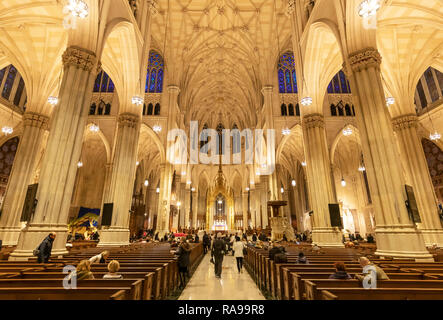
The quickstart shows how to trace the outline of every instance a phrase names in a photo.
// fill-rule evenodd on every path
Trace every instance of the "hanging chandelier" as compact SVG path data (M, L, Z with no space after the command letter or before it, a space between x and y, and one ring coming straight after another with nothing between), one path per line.
M149 181L146 179L144 182L144 186L147 187L149 186Z
M289 135L291 132L291 131L288 127L284 127L286 128L282 129L282 134L285 136Z
M134 96L133 98L132 96L132 104L139 106L143 105L144 103L144 99L142 97L138 96Z
M430 134L430 139L433 141L439 140L441 138L441 134L440 134L436 131L432 134Z
M6 135L4 136L7 136L13 133L13 128L9 126L3 126L2 128L2 132Z
M139 166L140 162L138 161L136 161L136 166Z
M352 135L353 131L352 132L352 128L348 127L343 130L343 134L344 136L348 136Z
M308 106L312 105L313 100L312 98L308 96L309 97L305 97L300 100L302 101L300 101L303 106Z
M366 171L366 169L364 165L362 164L361 164L358 169L358 171L362 172Z
M78 169L79 168L83 167L83 162L81 161L79 161L77 165Z
M308 166L307 165L306 161L304 161L300 164L304 167Z
M386 100L386 104L388 107L394 104L395 102L395 98L393 97L387 97Z
M296 181L294 180L293 179L291 183L294 188L296 185Z
M154 125L153 127L153 131L157 133L161 132L162 131L162 127L159 125Z
M365 0L361 2L358 13L361 17L366 18L371 17L369 16L374 16L379 9L380 7L380 0Z
M94 133L98 133L100 129L99 126L93 123L93 124L90 125L89 130Z
M53 96L50 96L48 99L48 103L53 106L57 105L58 103L58 98Z
M83 19L87 17L89 13L89 10L87 5L84 1L80 0L69 0L69 2L66 7L68 9L72 16L77 17L81 19Z
M344 178L342 177L341 183L342 187L346 187L347 184Z

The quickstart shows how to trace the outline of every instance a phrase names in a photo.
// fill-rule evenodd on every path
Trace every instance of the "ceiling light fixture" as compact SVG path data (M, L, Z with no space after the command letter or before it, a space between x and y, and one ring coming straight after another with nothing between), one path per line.
M51 97L48 97L48 103L53 106L54 106L58 104L58 98L53 96L49 96Z
M80 0L69 0L69 2L66 7L70 12L72 16L82 19L86 18L88 16L89 12L87 4L84 1Z
M300 101L303 106L308 106L312 105L313 99L310 97L305 97L300 100L302 101Z
M441 134L440 134L436 131L432 134L430 134L430 139L433 141L439 140L441 138Z
M100 129L99 126L93 123L93 124L90 125L89 130L94 133L98 133Z
M132 96L132 104L139 106L143 105L144 104L144 100L143 98L138 96L134 96L133 98Z
M344 136L348 136L352 135L353 131L352 128L348 127L343 130L343 134Z
M380 0L365 0L360 3L359 8L358 14L362 17L365 18L367 18L376 14L380 7Z
M154 125L153 130L154 132L158 133L162 131L162 127L159 125Z
M394 104L395 102L395 98L393 97L387 97L386 100L386 104L388 107Z

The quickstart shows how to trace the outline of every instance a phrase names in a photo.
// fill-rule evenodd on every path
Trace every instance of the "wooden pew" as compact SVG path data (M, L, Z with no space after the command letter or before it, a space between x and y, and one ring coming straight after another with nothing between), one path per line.
M87 280L77 281L77 289L64 289L67 290L71 290L75 291L79 288L108 288L106 287L115 288L125 288L130 287L129 291L125 292L126 296L125 300L141 300L143 292L143 284L142 280L138 279L97 279L95 280ZM48 288L63 288L63 279L0 279L0 288L41 288L39 287Z
M132 289L129 287L120 287L112 288L114 287L103 288L97 287L79 288L75 290L67 290L63 288L37 287L39 288L30 287L26 288L0 288L0 300L110 300L125 300L128 295L127 292Z
M326 290L322 290L322 300L443 300L443 289L403 288L383 288L373 289L351 288L330 288Z
M346 280L313 279L303 279L305 290L307 300L321 300L321 290L327 290L330 288L362 288L362 285L360 281L354 279ZM403 288L408 289L410 288L443 289L443 280L377 280L377 288Z

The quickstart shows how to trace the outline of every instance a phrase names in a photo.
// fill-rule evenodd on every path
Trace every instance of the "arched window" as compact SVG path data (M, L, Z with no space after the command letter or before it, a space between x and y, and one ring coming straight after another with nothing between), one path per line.
M298 102L296 105L296 116L299 117L300 117L301 113L300 112L300 107Z
M355 109L353 104L352 106L352 113L354 117L355 115Z
M111 104L109 103L107 103L105 107L105 115L110 115L111 111Z
M20 77L19 85L18 85L14 99L14 105L19 106L24 89L25 86L23 78Z
M352 116L352 112L349 104L346 104L345 107L346 116Z
M337 106L338 110L338 115L340 116L344 116L344 112L343 107L339 106Z
M6 73L7 67L6 67L0 70L0 88L2 85L3 81L5 73Z
M99 93L97 92L108 93L113 93L115 89L115 86L112 80L106 72L102 71L98 74L98 75L95 81L94 88L93 92Z
M351 93L349 81L343 71L341 70L334 76L332 80L328 86L327 91L330 94L349 94Z
M144 103L143 108L143 114L145 117L147 109L146 103Z
M293 104L289 104L288 108L288 112L289 116L293 116L295 115L294 111L294 107Z
M154 113L154 115L158 116L159 114L160 116L160 110L161 108L159 103L158 102L155 106Z
M279 92L282 93L298 93L297 81L296 76L296 72L294 64L294 56L292 52L287 52L281 56L278 65L278 70Z
M148 115L153 115L153 108L154 108L152 103L151 102L148 106L147 116Z
M337 110L335 105L333 104L331 104L330 108L331 112L331 116L337 116Z
M152 50L150 54L148 66L146 83L145 90L146 93L162 93L163 88L164 72L164 62L162 56L158 53L156 51Z
M281 116L287 116L287 108L285 104L282 104L281 107Z
M101 101L100 102L98 106L98 110L97 114L99 115L103 115L104 110L106 106L106 105L103 100Z
M14 66L10 65L9 68L5 83L2 92L2 97L6 99L6 100L10 100L9 99L15 79L17 75L17 70Z
M90 105L90 110L89 115L95 115L95 113L97 108L96 103L92 103L91 107Z
M427 107L432 104L438 100L443 99L443 73L431 67L424 72L424 73L418 82L415 93L415 103L418 111Z

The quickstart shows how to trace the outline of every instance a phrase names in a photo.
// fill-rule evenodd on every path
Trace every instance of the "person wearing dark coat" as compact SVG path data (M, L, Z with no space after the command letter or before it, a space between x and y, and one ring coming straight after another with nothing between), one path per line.
M197 233L195 236L194 243L199 243L200 239L199 241L199 237Z
M274 256L277 254L281 253L281 249L276 245L274 245L269 251L269 258L272 262L274 260Z
M254 233L252 237L252 241L255 242L257 241L257 235Z
M346 268L343 262L337 262L333 264L336 270L336 272L328 277L330 278L328 279L334 279L347 280L353 278L346 272Z
M216 278L221 278L222 268L223 258L227 251L227 247L225 242L222 237L222 233L218 233L216 239L214 239L212 246L211 256L212 256L214 260L215 270L215 274Z
M303 252L300 252L296 261L297 264L309 264L309 263L306 257Z
M206 254L208 250L208 248L210 248L211 241L210 237L205 233L207 232L204 232L203 239L203 244L204 254Z
M38 257L38 263L48 263L49 259L51 255L53 243L56 237L56 233L55 232L51 232L42 242L38 247L37 250L39 250Z
M191 246L186 241L184 237L181 238L181 243L179 248L175 254L176 255L178 256L178 261L177 261L179 269L180 285L183 289L184 288L186 281L186 276L188 273L188 269L190 262L190 258Z

